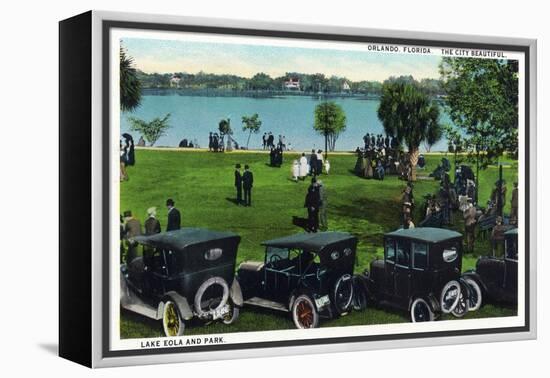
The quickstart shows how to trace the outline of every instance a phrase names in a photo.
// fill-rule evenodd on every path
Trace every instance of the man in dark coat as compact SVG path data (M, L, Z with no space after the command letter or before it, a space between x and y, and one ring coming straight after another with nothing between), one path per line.
M317 169L317 156L314 149L313 148L311 154L310 159L310 163L309 161L310 167L311 175L314 176L318 174Z
M242 187L243 182L241 173L240 168L241 170L241 166L240 164L236 164L235 168L234 179L235 177L234 184L236 188L236 197L237 205L240 205L242 202Z
M166 201L166 205L168 209L168 221L166 229L166 231L179 230L181 227L181 216L179 210L174 207L175 205L174 201L171 198Z
M308 232L317 232L319 228L319 210L321 202L319 188L316 181L316 177L313 177L306 196L304 206L307 210L308 214Z
M244 202L245 206L251 206L251 192L253 185L253 175L251 171L249 170L249 166L245 164L245 170L243 174L242 178L244 193Z
M132 216L132 212L128 210L124 212L124 237L126 241L127 246L126 263L129 264L137 255L137 245L134 241L133 238L142 234L141 229L141 225L139 221Z

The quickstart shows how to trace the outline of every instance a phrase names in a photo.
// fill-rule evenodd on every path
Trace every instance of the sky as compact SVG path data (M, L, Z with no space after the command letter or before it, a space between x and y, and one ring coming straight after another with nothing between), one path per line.
M333 75L347 78L353 81L367 80L382 81L391 76L411 75L418 80L425 78L439 78L438 67L440 56L382 53L365 51L321 48L317 46L297 45L271 44L267 41L263 43L253 42L247 43L244 37L237 43L220 42L223 39L195 40L178 39L180 40L140 38L123 38L122 45L134 59L137 68L147 73L172 73L177 72L196 73L201 72L219 74L232 74L249 78L260 72L268 74L273 78L284 75L287 71L311 74L322 73L329 77Z

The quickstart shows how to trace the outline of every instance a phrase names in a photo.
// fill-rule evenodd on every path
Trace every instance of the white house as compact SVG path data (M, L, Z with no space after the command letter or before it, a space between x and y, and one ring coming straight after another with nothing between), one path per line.
M285 89L294 90L300 90L300 80L297 78L290 78L284 82L284 85Z
M351 89L351 88L348 82L344 82L342 86L342 91L350 91Z
M182 80L181 76L177 75L173 75L170 80L170 86L173 87L179 87L181 80Z

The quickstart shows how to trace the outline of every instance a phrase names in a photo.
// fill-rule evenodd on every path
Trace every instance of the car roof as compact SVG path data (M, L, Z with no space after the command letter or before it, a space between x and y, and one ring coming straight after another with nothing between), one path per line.
M385 234L385 236L391 237L395 237L408 238L419 240L431 243L436 243L460 237L463 235L455 231L440 228L424 227L416 227L418 228L400 229L396 230Z
M504 235L518 235L518 229L516 228L512 228L514 229L511 229L505 232Z
M239 238L241 237L232 232L227 232L215 231L202 228L183 228L178 230L163 232L157 234L146 236L137 236L133 238L136 242L156 247L180 250L189 246L211 241L235 238Z
M283 248L297 248L304 249L315 252L318 252L328 245L347 240L353 240L357 238L349 233L341 232L318 232L316 233L301 233L262 242L262 245Z

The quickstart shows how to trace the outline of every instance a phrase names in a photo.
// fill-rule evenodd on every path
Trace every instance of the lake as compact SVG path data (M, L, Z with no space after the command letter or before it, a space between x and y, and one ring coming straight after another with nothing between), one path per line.
M230 117L233 137L242 147L246 145L248 134L242 131L241 116L258 113L262 122L260 133L251 135L249 149L261 149L263 133L271 131L277 143L279 134L286 136L287 143L291 143L294 150L309 151L313 148L324 148L324 138L313 130L315 106L321 102L321 98L305 96L284 96L256 98L252 97L210 96L195 96L171 92L161 95L144 94L140 108L132 113L121 113L121 131L133 134L137 144L140 135L130 131L128 117L132 116L149 121L156 117L162 117L167 113L171 113L170 123L172 127L157 141L156 146L177 146L182 139L196 140L200 147L208 147L208 136L210 131L217 131L219 120ZM378 100L348 97L330 99L343 107L347 118L347 128L339 137L336 143L336 151L351 151L363 145L362 137L367 133L383 134L383 127L377 116ZM431 151L443 151L447 149L446 141L442 140L433 147ZM441 123L450 123L449 116L442 112Z

